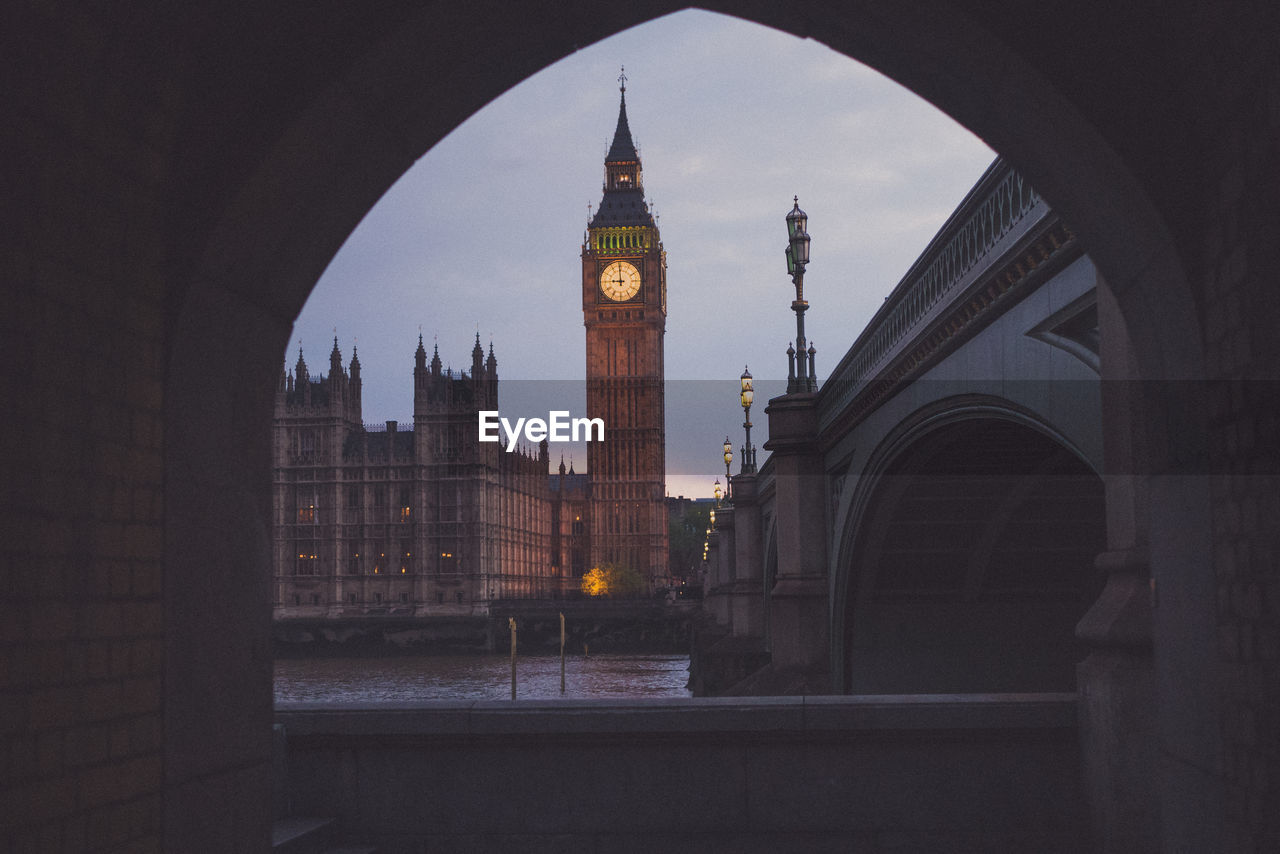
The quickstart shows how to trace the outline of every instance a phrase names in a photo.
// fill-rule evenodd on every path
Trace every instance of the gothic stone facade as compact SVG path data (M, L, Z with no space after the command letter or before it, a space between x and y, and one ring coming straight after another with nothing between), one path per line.
M428 364L421 338L415 356L413 426L366 427L362 422L358 356L344 369L336 338L327 377L311 378L301 352L292 372L282 372L275 401L273 555L276 617L459 614L487 613L493 599L572 596L586 570L606 563L637 570L650 582L669 577L667 508L665 502L664 339L666 312L666 258L657 225L644 196L640 158L629 131L624 88L613 142L606 156L603 196L582 243L582 303L586 333L587 416L603 418L606 437L587 446L589 474L550 470L546 442L535 452L508 453L498 444L475 441L479 410L498 410L498 374L492 344L486 360L477 335L470 373L443 370L437 350Z
M414 424L367 427L362 421L360 363L355 354L344 371L336 339L327 377L311 378L301 352L292 372L282 373L276 395L274 425L273 540L274 604L276 617L485 614L492 599L560 595L566 560L553 551L551 487L545 441L537 451L504 452L497 444L475 442L478 411L497 408L498 376L492 344L486 361L477 337L470 373L443 370L437 350L428 364L421 340L414 358Z

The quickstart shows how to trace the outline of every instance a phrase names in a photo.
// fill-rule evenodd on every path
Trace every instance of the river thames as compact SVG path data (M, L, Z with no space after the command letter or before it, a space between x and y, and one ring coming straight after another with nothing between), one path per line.
M511 693L511 669L508 655L397 656L381 658L323 658L279 659L275 660L274 693L276 702L349 702L510 699ZM566 692L560 693L560 658L551 656L517 658L517 697L521 699L617 699L651 697L691 697L687 688L689 655L603 654L585 658L580 655L566 659Z

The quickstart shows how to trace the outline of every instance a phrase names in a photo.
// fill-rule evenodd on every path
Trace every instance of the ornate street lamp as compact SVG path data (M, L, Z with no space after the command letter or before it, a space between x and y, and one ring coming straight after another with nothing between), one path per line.
M740 402L744 412L745 443L742 449L742 458L740 470L740 474L750 474L756 472L755 450L751 443L750 436L751 423L749 413L754 397L753 380L748 368L744 366L744 371L740 378Z
M715 482L713 492L716 502L717 508L724 493L717 477Z
M804 313L808 306L803 296L803 279L805 268L809 260L810 237L807 231L807 215L799 208L797 195L792 211L786 216L788 232L788 245L786 251L787 270L793 281L796 293L792 306L797 318L797 335L794 351L788 346L788 393L816 391L816 380L813 363L816 350L810 345L807 350L804 329Z
M731 497L732 483L730 466L733 457L731 443L727 435L723 447L723 458L726 468L726 497Z

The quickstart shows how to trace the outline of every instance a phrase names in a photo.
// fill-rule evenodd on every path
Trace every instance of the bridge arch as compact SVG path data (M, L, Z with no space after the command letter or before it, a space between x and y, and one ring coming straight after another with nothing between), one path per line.
M833 674L839 688L849 693L929 693L1075 690L1075 663L1084 656L1073 629L1103 587L1093 561L1106 543L1104 488L1096 469L1068 439L1033 413L996 397L970 395L936 402L907 419L874 450L852 496L837 557L833 609Z
M183 754L166 768L173 788L172 815L207 812L181 785L217 770L242 768L267 756L265 725L270 708L267 566L271 391L292 322L331 256L380 195L424 152L489 99L583 45L682 7L662 0L641 0L605 10L585 2L519 4L486 15L472 6L401 11L373 30L319 11L295 20L296 43L321 46L326 60L298 62L270 88L242 69L260 69L281 41L274 26L254 27L253 11L210 22L191 55L216 57L193 87L191 111L180 116L168 194L154 205L166 215L158 252L170 289L164 294L165 590L166 632L165 735ZM772 8L744 0L719 0L708 7L822 42L881 71L937 105L1005 155L1075 228L1115 295L1107 305L1126 337L1133 378L1192 381L1204 376L1199 318L1170 227L1146 192L1161 179L1143 135L1092 104L1119 105L1111 74L1077 75L1070 55L1054 56L1055 32L1072 24L1053 13L1003 29L979 9L933 0L898 7L862 0L838 5L806 0ZM1210 519L1201 481L1165 480L1146 493L1162 530L1146 532L1163 591L1212 603L1212 573L1202 547ZM1171 383L1136 408L1142 470L1176 474L1195 466L1205 442L1205 414L1190 383ZM1208 684L1214 663L1202 654L1172 646L1162 660L1169 671L1191 666L1186 685ZM1211 649L1213 642L1211 610L1168 626ZM222 693L229 667L245 677L235 694ZM1200 731L1218 725L1208 703ZM1048 43L1017 44L1034 34ZM245 797L266 804L262 790ZM225 531L246 532L229 543Z

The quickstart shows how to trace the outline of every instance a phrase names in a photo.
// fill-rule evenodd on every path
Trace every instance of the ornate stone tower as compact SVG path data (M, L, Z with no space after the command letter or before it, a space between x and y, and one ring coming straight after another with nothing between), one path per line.
M590 220L582 250L582 298L586 338L587 413L605 420L605 441L588 444L588 464L591 487L590 566L611 563L636 569L648 579L667 575L667 526L665 502L664 362L663 351L666 310L666 258L655 221L644 198L640 157L630 134L625 103L625 76L619 76L622 93L616 131L605 159L603 196L596 214Z

